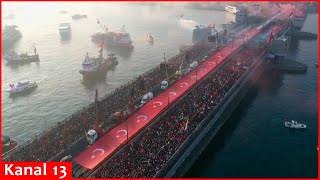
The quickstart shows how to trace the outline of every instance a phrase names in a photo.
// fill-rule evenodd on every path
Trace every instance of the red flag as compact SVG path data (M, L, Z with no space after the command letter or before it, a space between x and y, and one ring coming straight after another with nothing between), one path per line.
M214 28L215 26L215 24L210 24L209 23L208 28Z
M99 43L99 48L103 48L103 41L101 41L100 45Z

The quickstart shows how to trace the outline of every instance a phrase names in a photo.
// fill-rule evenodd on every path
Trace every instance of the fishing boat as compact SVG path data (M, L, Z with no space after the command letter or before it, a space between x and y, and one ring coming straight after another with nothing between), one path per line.
M31 54L31 55L26 52L27 53L23 53L19 54L13 50L6 51L3 56L4 59L7 60L8 64L23 64L32 62L36 62L39 61L39 55L35 46L33 46L33 53L35 54Z
M1 139L2 143L2 154L4 154L8 152L16 147L17 147L18 143L17 142L10 139L10 137L6 136L2 136L2 141Z
M98 44L101 40L102 39L104 40L104 44L108 47L127 48L131 49L135 47L132 45L132 41L129 33L127 32L126 32L124 24L121 29L122 30L109 31L107 27L106 29L106 26L102 26L99 20L98 19L98 23L101 27L103 31L104 32L99 32L94 34L91 36L91 40L94 42L98 42Z
M99 57L89 57L88 53L87 53L83 62L82 63L82 70L79 70L79 73L83 75L84 78L95 78L104 77L106 72L110 69L118 64L117 58L116 58L114 54L109 54L107 58L103 58L102 52L103 50L103 45L102 47L101 45L99 53L100 51Z
M19 83L13 84L9 84L9 89L7 91L11 94L22 92L27 90L30 89L36 88L38 86L36 82L34 81L35 82L31 82L28 80L25 80L21 81L17 82Z

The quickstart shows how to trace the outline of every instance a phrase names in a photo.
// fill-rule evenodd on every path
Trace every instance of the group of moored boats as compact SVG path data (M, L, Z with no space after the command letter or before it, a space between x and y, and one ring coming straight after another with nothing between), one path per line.
M126 48L130 49L134 48L131 41L130 34L125 31L125 26L122 26L122 29L118 31L110 31L98 21L98 23L101 27L104 33L96 33L91 36L91 40L94 42L100 43L100 48L98 57L90 57L88 53L86 54L85 58L82 63L82 69L78 71L85 78L90 78L104 77L106 72L111 69L118 64L117 58L114 53L108 54L107 58L103 58L103 49L104 45L119 48ZM23 53L19 54L13 50L5 51L2 57L7 60L8 64L21 64L39 61L39 55L35 46L33 46L34 54ZM11 94L20 92L37 87L37 83L28 80L24 80L16 83L17 84L9 84L9 88L7 91ZM62 38L67 37L71 35L71 27L70 23L61 23L59 26L59 33ZM145 40L151 44L155 43L152 35L148 34ZM84 15L77 14L71 17L74 19L85 18L88 16ZM17 29L17 26L7 26L10 27L15 27L9 29Z

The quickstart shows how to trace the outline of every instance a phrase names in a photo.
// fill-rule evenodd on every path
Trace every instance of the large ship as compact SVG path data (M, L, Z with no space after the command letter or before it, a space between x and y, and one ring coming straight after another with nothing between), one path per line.
M19 26L13 25L6 25L2 30L2 48L5 49L9 48L17 41L22 37L22 35L18 27Z
M115 54L109 54L107 58L105 59L102 54L103 50L103 46L101 45L99 52L100 52L99 57L89 57L88 53L87 53L83 62L82 63L82 70L79 70L79 73L83 75L84 78L99 78L104 77L108 69L110 69L118 64L117 58L113 55Z
M132 45L132 41L130 35L130 34L125 31L125 26L123 25L121 30L112 31L108 31L108 28L102 26L98 19L98 25L99 23L101 27L104 32L101 33L101 32L93 34L91 37L91 38L93 42L97 42L99 43L101 39L104 39L104 44L108 47L120 47L129 48L131 49L135 47Z

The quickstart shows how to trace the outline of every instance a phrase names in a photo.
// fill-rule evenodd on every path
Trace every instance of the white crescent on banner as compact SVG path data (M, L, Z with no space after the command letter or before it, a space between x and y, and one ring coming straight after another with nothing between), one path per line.
M208 63L210 66L215 64L215 62L208 62Z
M174 92L169 92L169 96L172 96L170 95L175 96L176 96L176 93Z
M202 68L198 71L202 72L206 72L208 70L206 68Z
M120 136L126 136L127 134L127 130L121 130L117 131L116 135L117 133L116 137L119 138L120 137L119 133L120 133L124 134Z
M142 120L147 120L147 116L143 115L139 115L137 118L137 122L140 122Z
M190 78L191 79L193 80L197 78L196 77L195 75L191 75Z
M99 156L103 155L105 152L105 150L101 148L99 148L95 149L92 153L91 159L92 157L92 159L96 157L95 152L99 151L100 152Z
M183 87L188 86L188 83L184 82L179 84L181 85L179 86Z
M157 101L153 103L153 107L163 106L162 105L163 103L159 101Z

